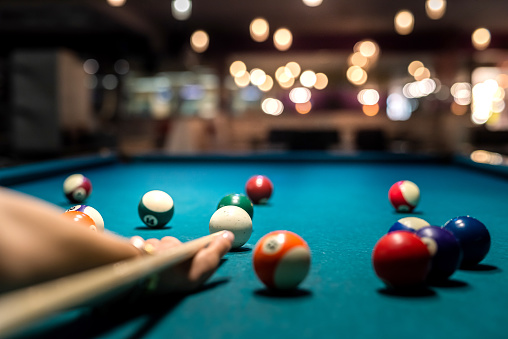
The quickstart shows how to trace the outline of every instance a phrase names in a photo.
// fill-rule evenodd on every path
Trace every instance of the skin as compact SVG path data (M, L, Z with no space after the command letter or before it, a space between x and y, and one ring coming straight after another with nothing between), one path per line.
M98 233L79 227L61 217L62 211L57 207L32 197L0 187L0 293L103 265L145 254L131 245L130 240L106 233ZM216 270L222 257L230 250L234 237L231 232L227 232L222 236L215 238L209 245L202 249L191 259L160 273L159 283L156 292L164 293L171 292L188 292L202 285ZM144 242L153 246L153 256L158 252L182 244L179 240L173 237L165 237L161 239L149 239Z

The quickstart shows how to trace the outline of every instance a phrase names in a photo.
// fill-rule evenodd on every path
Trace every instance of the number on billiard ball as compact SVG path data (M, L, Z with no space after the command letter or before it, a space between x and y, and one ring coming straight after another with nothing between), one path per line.
M273 185L271 181L265 176L261 175L255 175L248 180L246 184L245 190L247 195L254 204L259 204L266 203L271 196L273 191Z
M174 214L174 202L170 195L163 191L159 190L152 190L143 195L138 205L138 214L145 225L151 228L162 228L171 220Z
M63 190L66 197L70 202L75 203L80 203L86 200L90 195L92 191L92 186L91 182L88 178L81 174L74 174L67 177L64 182L63 186Z
M254 250L253 259L254 269L258 277L268 288L273 289L285 290L295 288L304 280L308 273L311 261L310 249L306 242L298 235L289 231L274 231L263 236L257 243Z

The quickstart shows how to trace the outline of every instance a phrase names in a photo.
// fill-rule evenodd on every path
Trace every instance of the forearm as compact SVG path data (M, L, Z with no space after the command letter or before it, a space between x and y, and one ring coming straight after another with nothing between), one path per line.
M61 218L62 211L55 207L39 200L4 189L0 189L0 291L14 288L62 276L139 255L139 251L129 244L128 240L111 235L94 232L78 227L65 219Z

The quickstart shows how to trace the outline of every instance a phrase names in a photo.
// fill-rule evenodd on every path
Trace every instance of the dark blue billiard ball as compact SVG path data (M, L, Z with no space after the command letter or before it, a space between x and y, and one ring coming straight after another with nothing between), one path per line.
M484 224L475 218L468 216L459 216L448 221L443 227L445 229L453 233L460 243L463 253L463 259L461 265L463 268L475 266L483 260L489 251L491 243L491 238L488 230Z
M462 250L459 242L451 232L438 226L430 226L419 229L416 234L427 246L432 255L431 268L427 279L433 281L445 280L454 273L461 263L462 257Z

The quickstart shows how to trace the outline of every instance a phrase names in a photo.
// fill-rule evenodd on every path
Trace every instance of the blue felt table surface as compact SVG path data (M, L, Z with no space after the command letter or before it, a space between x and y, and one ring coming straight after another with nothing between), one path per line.
M269 176L275 187L273 196L267 205L255 206L253 222L254 231L244 250L227 254L224 262L203 290L180 299L159 299L162 308L155 313L145 312L109 323L107 318L68 312L42 324L29 335L56 337L143 338L391 338L507 338L508 299L507 270L508 248L508 180L450 164L427 163L339 162L215 161L137 161L90 168L81 170L93 182L93 192L87 203L101 212L107 230L127 237L135 235L158 238L169 235L188 240L208 234L208 222L222 196L231 193L243 193L246 180L255 173ZM407 296L387 294L382 282L376 277L371 265L371 252L376 242L398 218L409 216L421 217L434 225L441 225L457 215L472 215L483 221L492 233L492 249L479 270L457 271L447 286L432 287L424 294ZM257 240L270 231L279 229L291 230L302 236L309 244L312 254L312 267L299 292L289 296L267 293L252 269L252 250ZM169 193L175 201L175 214L168 227L158 230L145 228L137 214L137 205L142 195L151 189L160 189ZM72 206L64 198L61 186L68 172L9 186L57 205L64 209ZM394 212L387 199L388 188L395 182L403 179L411 180L421 188L421 201L414 213L402 215Z

